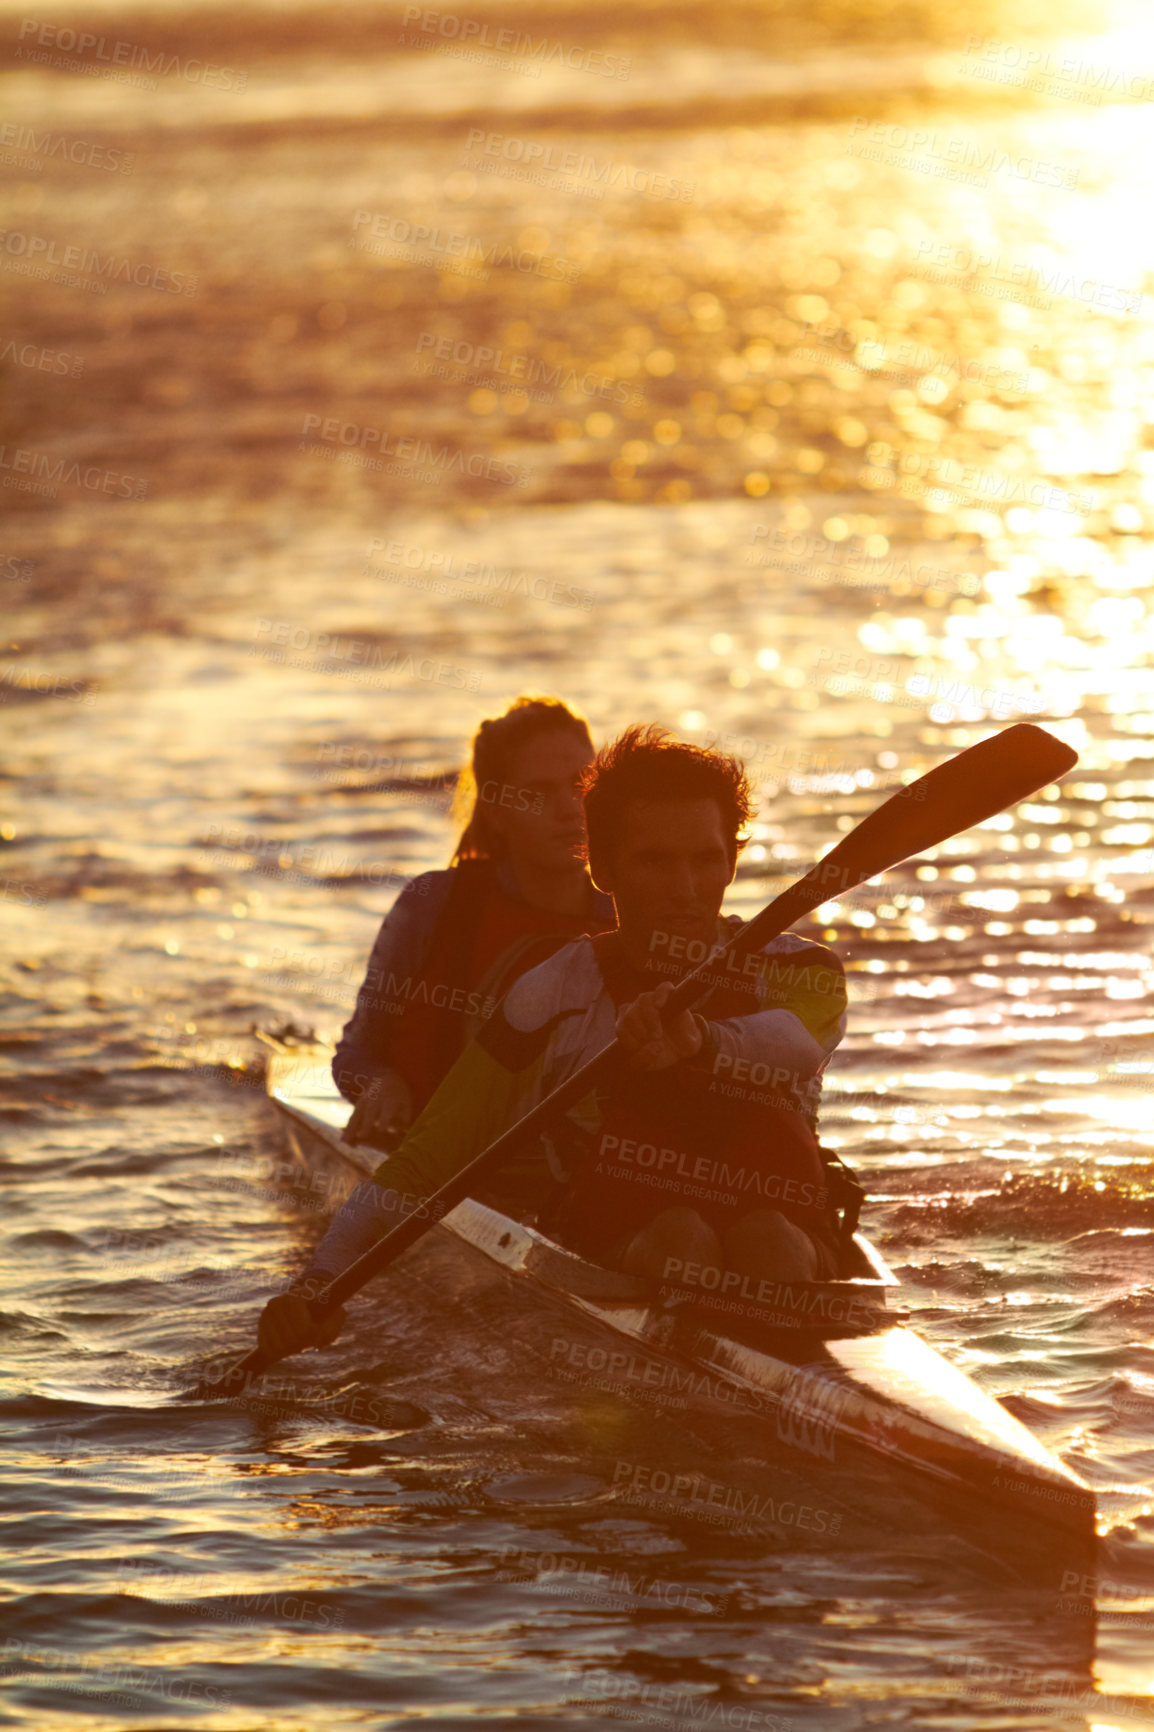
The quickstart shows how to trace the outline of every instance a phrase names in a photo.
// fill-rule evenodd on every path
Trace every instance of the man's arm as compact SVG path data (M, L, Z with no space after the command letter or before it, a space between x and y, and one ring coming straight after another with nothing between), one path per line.
M836 953L825 945L790 934L787 947L776 940L749 959L748 978L763 1008L752 1013L724 1020L704 1022L704 1042L692 1066L720 1077L748 1076L754 1066L767 1067L767 1074L757 1076L764 1086L776 1072L774 1087L792 1087L817 1075L845 1034L848 999L843 965Z

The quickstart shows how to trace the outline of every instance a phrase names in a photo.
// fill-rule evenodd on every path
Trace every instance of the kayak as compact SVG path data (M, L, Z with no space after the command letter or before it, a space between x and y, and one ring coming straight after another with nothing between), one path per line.
M1093 1490L1006 1409L911 1328L897 1300L898 1281L863 1233L854 1233L838 1280L784 1283L752 1295L736 1278L726 1294L661 1289L586 1261L529 1226L467 1198L406 1250L382 1279L399 1295L421 1287L461 1297L460 1324L515 1334L552 1383L623 1398L660 1419L659 1436L673 1452L673 1466L651 1470L631 1459L613 1465L613 1488L624 1509L698 1518L742 1532L772 1531L793 1544L862 1536L953 1533L967 1553L1018 1579L1070 1580L1069 1571L1091 1574L1097 1508ZM328 1049L269 1043L266 1088L287 1136L299 1181L331 1209L380 1162L379 1150L345 1143L341 1133L351 1110L332 1085Z

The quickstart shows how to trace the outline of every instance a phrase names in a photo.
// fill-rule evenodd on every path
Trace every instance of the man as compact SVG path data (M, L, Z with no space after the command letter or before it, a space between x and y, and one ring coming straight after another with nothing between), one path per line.
M732 969L715 963L708 997L663 1025L660 1012L676 978L726 942L742 923L718 918L751 814L750 786L734 759L672 740L665 729L634 727L599 754L583 782L590 875L615 901L617 931L570 943L516 982L395 1151L342 1205L306 1274L267 1306L261 1321L261 1345L281 1355L333 1339L338 1320L319 1330L304 1301L391 1227L415 1199L429 1197L478 1152L617 1035L626 1058L614 1077L562 1115L547 1159L534 1141L477 1191L479 1199L525 1219L536 1214L544 1231L608 1266L656 1280L689 1263L785 1281L835 1275L838 1243L815 1132L821 1073L844 1031L846 996L842 964L826 946L786 933Z

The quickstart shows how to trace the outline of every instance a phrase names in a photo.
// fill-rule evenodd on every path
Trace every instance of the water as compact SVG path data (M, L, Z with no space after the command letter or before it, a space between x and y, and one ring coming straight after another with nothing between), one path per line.
M5 788L0 914L5 963L5 1649L7 1724L314 1728L493 1721L810 1727L1152 1725L1154 1313L1149 941L1154 863L1150 679L1150 251L1144 223L1154 47L1137 10L823 7L469 9L471 61L431 13L245 9L199 21L174 7L99 16L105 43L64 54L8 16L5 285ZM640 718L744 751L762 806L730 903L749 913L896 784L1011 720L1040 719L1082 754L1067 781L820 914L850 969L856 1008L828 1084L823 1133L870 1182L865 1225L901 1275L919 1328L1097 1487L1104 1525L1094 1619L1075 1620L893 1533L874 1550L744 1537L669 1513L623 1509L611 1483L620 1458L716 1465L687 1418L654 1425L551 1384L429 1292L365 1295L335 1353L297 1366L262 1411L176 1403L206 1352L245 1348L262 1299L303 1258L323 1219L279 1184L279 1135L261 1098L253 1024L340 1029L379 918L404 876L445 862L452 837L443 789L476 722L525 689L558 691L585 710L599 739ZM46 257L80 284L27 276Z

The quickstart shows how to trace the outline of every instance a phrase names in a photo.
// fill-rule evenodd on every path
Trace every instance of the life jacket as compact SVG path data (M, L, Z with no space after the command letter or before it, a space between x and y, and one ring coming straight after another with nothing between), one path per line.
M634 1070L621 1063L601 1100L601 1124L573 1181L548 1207L541 1224L582 1254L597 1260L668 1207L694 1208L719 1231L756 1209L772 1209L833 1244L836 1224L813 1120L812 1096L730 1085L721 1077L679 1065L656 1071ZM618 1008L669 977L633 967L625 955L617 932L592 938L604 985ZM762 1010L753 982L736 977L719 979L695 1009L710 1020L724 1020Z
M496 862L486 858L461 860L455 868L452 886L436 923L420 975L406 1001L399 1026L390 1043L390 1065L402 1072L412 1092L414 1113L418 1115L465 1047L516 979L577 937L607 930L613 919L592 913L571 916L538 908L509 893L500 882Z

